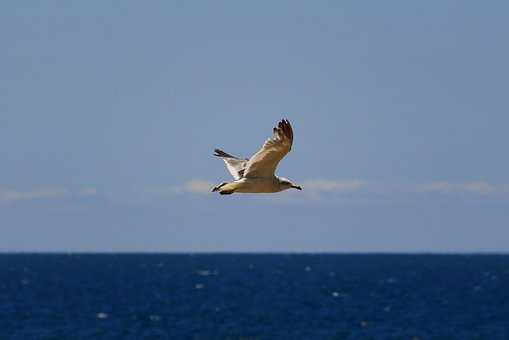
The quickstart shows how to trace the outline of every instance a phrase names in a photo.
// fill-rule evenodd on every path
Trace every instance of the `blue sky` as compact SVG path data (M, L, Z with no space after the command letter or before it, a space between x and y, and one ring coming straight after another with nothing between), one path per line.
M509 75L508 2L446 1L421 2L287 1L248 3L229 1L204 2L158 1L90 2L68 1L23 2L5 1L0 4L0 156L0 251L133 251L410 252L509 252L509 107L507 93ZM211 156L215 146L245 158L253 154L270 134L274 123L285 117L291 120L296 134L293 151L282 161L278 173L305 187L302 192L295 191L272 195L237 195L223 197L207 192L210 186L230 178L221 161Z

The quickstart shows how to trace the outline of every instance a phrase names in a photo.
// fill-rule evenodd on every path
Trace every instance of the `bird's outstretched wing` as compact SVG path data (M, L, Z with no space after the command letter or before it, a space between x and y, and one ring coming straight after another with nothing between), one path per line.
M237 180L243 177L246 167L247 160L240 159L225 152L219 149L215 149L215 156L222 158L225 163L228 170L234 178L236 180Z
M291 149L293 141L293 131L290 122L284 118L278 125L278 127L273 129L273 136L265 141L261 149L250 158L246 165L246 168L243 176L247 178L260 177L270 177L274 176L275 171L280 161Z

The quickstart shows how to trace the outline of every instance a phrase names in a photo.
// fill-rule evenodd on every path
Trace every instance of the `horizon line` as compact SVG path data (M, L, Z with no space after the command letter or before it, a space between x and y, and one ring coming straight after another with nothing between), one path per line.
M321 251L312 252L310 251L6 251L0 250L0 255L187 255L275 255L440 255L458 255L462 256L481 255L500 255L505 256L509 255L509 251L419 251L410 251L406 252L400 251L347 251L343 252Z

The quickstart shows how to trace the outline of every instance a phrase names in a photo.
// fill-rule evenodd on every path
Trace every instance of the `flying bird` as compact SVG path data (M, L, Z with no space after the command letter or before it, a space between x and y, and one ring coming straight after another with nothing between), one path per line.
M234 178L234 182L224 182L216 186L211 190L214 192L218 191L222 195L227 195L235 192L242 193L273 193L278 192L292 188L302 190L300 186L294 184L289 180L283 177L276 176L275 171L280 161L291 149L293 141L293 130L289 121L284 119L279 122L277 127L273 128L273 136L266 140L261 149L257 152L249 159L240 159L225 152L219 149L215 149L215 156L222 158L225 163L228 170Z

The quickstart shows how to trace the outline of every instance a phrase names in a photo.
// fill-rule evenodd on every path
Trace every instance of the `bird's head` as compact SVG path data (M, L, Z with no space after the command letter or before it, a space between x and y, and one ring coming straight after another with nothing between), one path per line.
M281 190L286 190L292 188L299 190L301 190L303 189L299 186L294 184L289 180L285 178L281 177L278 178Z

